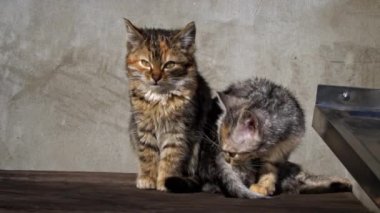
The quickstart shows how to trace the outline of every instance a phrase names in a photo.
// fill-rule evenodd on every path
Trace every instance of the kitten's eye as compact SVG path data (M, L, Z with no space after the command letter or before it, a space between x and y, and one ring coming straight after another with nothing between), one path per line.
M146 60L142 59L140 62L143 66L148 67L150 67L150 63Z
M175 62L171 61L170 61L166 63L164 67L166 69L170 69L174 68L175 64Z

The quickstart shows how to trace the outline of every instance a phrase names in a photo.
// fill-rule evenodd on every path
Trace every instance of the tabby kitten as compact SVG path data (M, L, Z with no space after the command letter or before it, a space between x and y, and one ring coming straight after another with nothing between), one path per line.
M198 71L194 54L196 29L193 21L180 30L150 29L136 27L129 20L125 19L127 31L127 44L126 67L129 84L131 109L130 130L130 139L137 153L139 161L139 167L136 184L137 188L144 189L154 189L165 191L165 179L172 176L183 176L194 175L198 160L199 143L205 122L206 114L210 110L211 101L210 88Z
M233 84L223 92L219 93L219 97L225 112L220 120L218 129L222 148L225 154L225 158L232 166L237 167L247 162L251 159L259 159L263 163L260 167L257 183L252 184L249 188L253 191L265 195L272 195L275 191L278 178L278 165L285 163L287 161L290 154L300 142L305 130L305 123L303 111L295 97L286 89L265 79L256 78Z

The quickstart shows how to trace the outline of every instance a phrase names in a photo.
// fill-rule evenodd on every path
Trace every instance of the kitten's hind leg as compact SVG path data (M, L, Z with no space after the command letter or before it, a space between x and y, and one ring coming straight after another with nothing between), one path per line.
M261 169L260 170L260 176L258 182L250 186L250 190L252 191L266 196L273 195L276 189L276 184L278 177L278 170L275 166L270 163L265 163Z

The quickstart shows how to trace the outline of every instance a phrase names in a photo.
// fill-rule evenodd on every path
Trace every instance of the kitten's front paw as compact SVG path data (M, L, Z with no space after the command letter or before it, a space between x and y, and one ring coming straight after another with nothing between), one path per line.
M167 191L167 188L165 186L165 180L159 180L157 181L157 185L156 189L159 191Z
M258 184L253 184L250 186L250 190L257 193L267 196L273 195L275 191L275 186L265 186Z
M140 189L155 189L156 187L156 182L153 178L149 177L138 177L136 181L136 187Z

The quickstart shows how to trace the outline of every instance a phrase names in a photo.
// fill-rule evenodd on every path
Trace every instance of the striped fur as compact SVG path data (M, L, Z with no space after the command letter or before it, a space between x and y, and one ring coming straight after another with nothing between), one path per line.
M233 84L223 92L219 93L219 100L225 112L218 123L219 127L218 129L221 146L225 155L226 161L230 163L237 173L241 173L241 177L250 188L250 190L263 195L272 195L279 190L286 192L295 191L299 193L314 192L320 191L327 192L331 191L330 184L340 185L342 190L346 190L350 188L350 184L347 180L338 178L317 176L308 174L300 169L298 165L288 162L288 159L291 153L301 141L305 131L304 113L297 100L287 89L270 81L265 79L256 78ZM250 168L249 163L258 158L260 163L253 163L254 169ZM258 176L254 179L251 177L254 175Z
M134 26L129 20L125 20L127 31L127 44L126 67L129 84L131 108L130 133L131 142L137 153L139 161L139 168L136 186L142 189L155 189L165 191L165 179L172 176L183 176L194 175L198 161L199 142L201 137L206 115L209 109L211 100L210 89L198 71L194 56L195 46L195 26L193 21L180 30L144 29Z
M247 160L244 158L258 158L262 160L263 164L260 168L258 180L250 186L251 190L264 195L271 195L275 192L278 175L278 169L275 164L286 162L290 154L296 147L299 143L305 131L305 124L303 111L295 97L286 89L267 80L256 78L233 84L223 92L219 93L219 99L226 111L220 122L219 131L222 148L224 152L228 153L226 159L233 165Z
M201 142L198 169L196 177L187 178L173 177L167 179L166 186L170 191L179 193L203 191L220 192L229 197L250 198L262 198L266 195L284 193L319 193L345 191L351 191L351 183L344 178L313 175L303 171L299 165L287 161L291 152L299 142L304 130L303 112L293 96L285 89L266 80L255 79L233 84L219 96L219 100L215 99L205 127L207 130ZM256 140L243 141L237 144L231 144L232 133L239 123L239 119L253 118L241 115L248 111L246 99L251 95L256 98L248 101L253 106L260 107L274 117L270 122L273 126L266 124L265 129L260 129L259 134L255 133L242 138ZM265 143L258 149L254 149L257 142ZM264 91L265 97L256 96L259 91ZM235 135L234 140L239 139L245 133L239 135ZM257 120L252 125L261 125ZM284 99L289 101L284 104ZM260 102L255 105L255 100ZM279 98L271 101L271 98Z
M248 198L248 199L265 198L265 196L260 195L257 193L250 191L245 182L248 179L254 180L254 177L248 176L243 177L241 171L238 171L228 163L226 161L218 143L218 137L216 133L217 127L216 122L222 112L217 102L217 99L213 99L212 108L207 115L207 119L203 136L200 142L199 155L199 162L197 168L196 175L191 177L171 177L166 180L166 186L171 192L180 193L186 193L203 191L214 192L222 192L226 197ZM253 167L249 167L253 171L256 169Z

